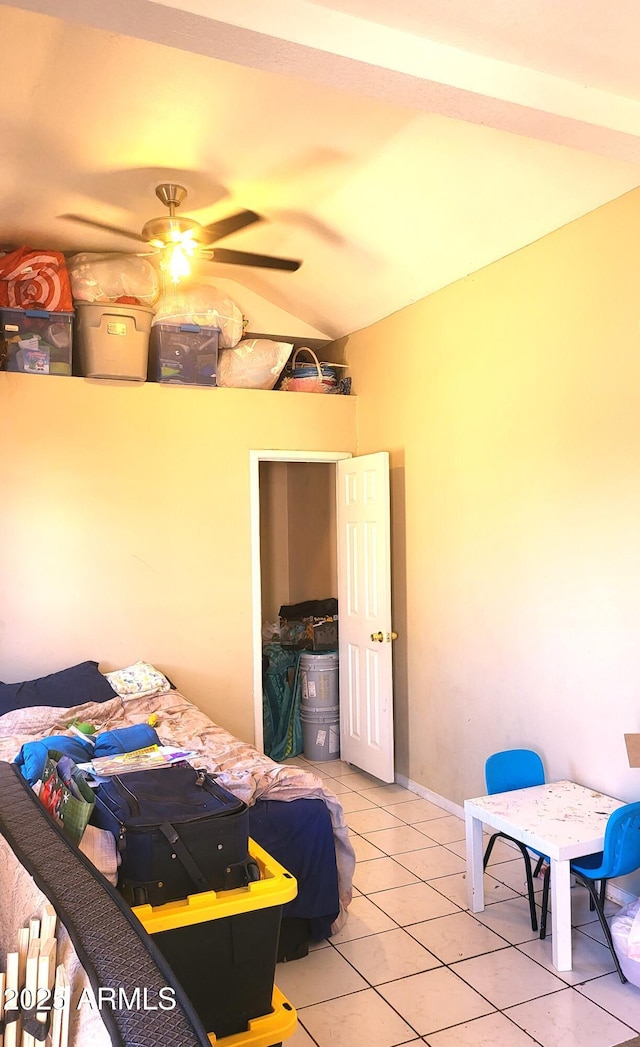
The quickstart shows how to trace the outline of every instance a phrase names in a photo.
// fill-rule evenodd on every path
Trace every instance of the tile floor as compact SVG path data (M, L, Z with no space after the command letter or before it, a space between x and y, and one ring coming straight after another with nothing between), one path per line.
M531 930L522 857L502 841L496 843L485 882L486 907L483 913L470 914L466 903L464 822L441 808L397 785L385 785L340 761L317 763L312 768L342 800L357 859L353 900L347 925L334 937L313 947L307 958L277 966L276 983L298 1010L299 1028L286 1047L393 1047L402 1044L427 1044L434 1047L609 1047L634 1039L640 1029L640 988L619 982L595 913L589 911L587 891L577 885L573 891L574 970L560 974L551 965L551 937L542 942ZM294 761L309 766L301 756Z

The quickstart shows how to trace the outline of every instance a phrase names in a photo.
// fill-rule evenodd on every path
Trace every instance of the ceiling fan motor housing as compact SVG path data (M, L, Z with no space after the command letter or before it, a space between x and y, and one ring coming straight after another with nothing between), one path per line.
M196 221L183 216L173 216L157 217L145 223L141 235L154 246L162 247L168 244L180 242L187 235L197 243L206 243L206 235L202 226Z
M158 198L169 210L169 215L152 219L145 224L141 234L154 246L161 248L173 243L180 243L187 237L197 243L206 243L206 237L201 224L192 219L175 215L175 210L186 199L187 191L185 187L175 183L161 183L155 189Z
M179 207L187 195L187 191L185 187L174 183L162 183L157 186L155 191L158 198L163 204L171 209L171 214L173 214L173 209Z

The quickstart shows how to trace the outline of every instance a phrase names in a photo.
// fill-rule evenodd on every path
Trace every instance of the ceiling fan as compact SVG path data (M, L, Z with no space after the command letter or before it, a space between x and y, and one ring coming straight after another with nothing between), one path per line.
M265 268L293 272L300 268L302 261L228 249L211 247L214 243L250 225L263 220L262 216L250 210L241 210L219 221L204 226L193 219L175 213L187 196L186 188L175 183L161 183L155 188L156 195L168 210L168 214L147 221L139 233L73 214L61 215L65 219L114 233L149 245L164 256L164 264L176 281L190 273L189 258L195 255L215 262Z

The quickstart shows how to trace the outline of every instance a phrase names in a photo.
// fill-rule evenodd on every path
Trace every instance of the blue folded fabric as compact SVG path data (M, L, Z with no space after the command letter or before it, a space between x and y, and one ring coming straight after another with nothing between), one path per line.
M132 751L152 745L161 744L156 731L146 723L100 733L94 736L95 746L88 740L84 741L76 736L53 736L24 744L14 761L20 768L24 777L32 786L41 778L48 751L55 750L69 756L76 763L86 763L94 758Z
M89 741L85 742L76 737L62 736L50 736L43 740L38 740L23 744L20 751L14 761L20 768L23 776L32 786L41 778L49 750L55 750L70 757L76 763L82 763L90 761L93 756L93 747Z
M92 753L96 758L134 751L148 746L161 744L155 729L147 724L138 724L128 727L100 733L95 736L96 742L95 749Z

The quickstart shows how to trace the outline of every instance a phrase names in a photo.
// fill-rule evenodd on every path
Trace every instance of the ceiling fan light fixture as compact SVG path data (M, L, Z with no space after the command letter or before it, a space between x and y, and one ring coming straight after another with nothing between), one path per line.
M191 268L189 257L192 253L180 243L174 243L166 246L164 250L164 258L161 266L168 271L171 281L176 284L191 275Z

